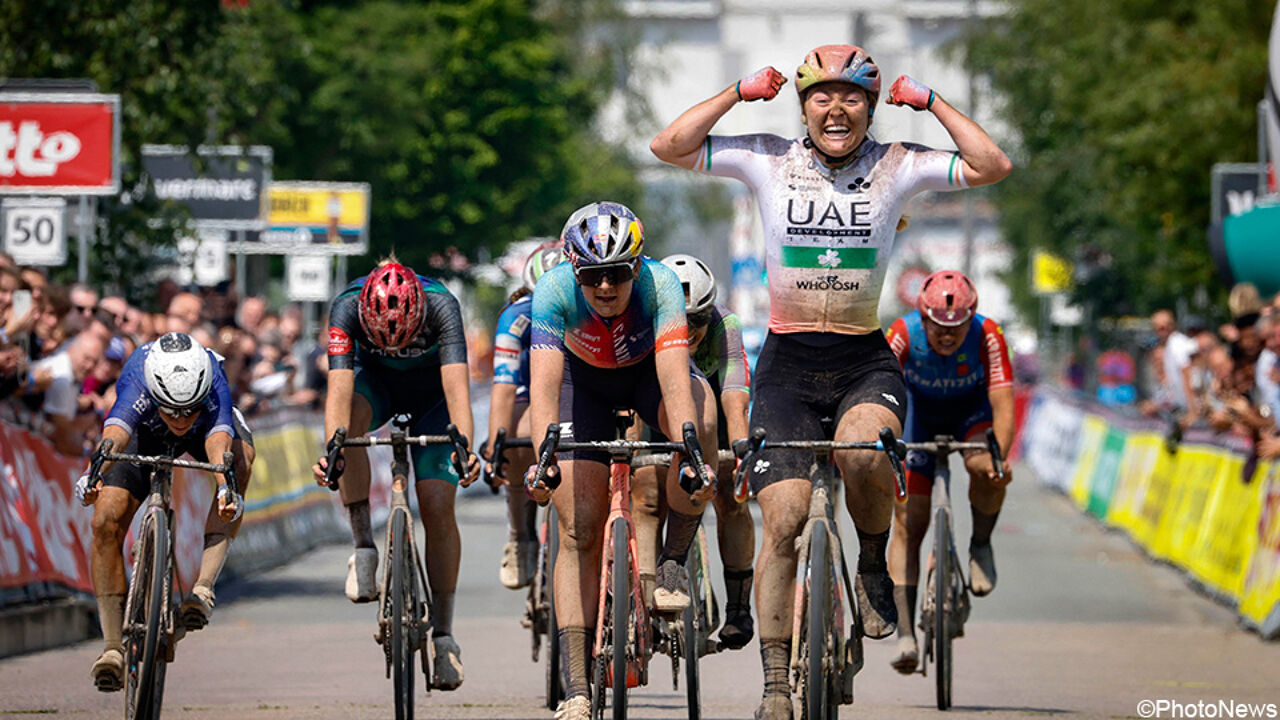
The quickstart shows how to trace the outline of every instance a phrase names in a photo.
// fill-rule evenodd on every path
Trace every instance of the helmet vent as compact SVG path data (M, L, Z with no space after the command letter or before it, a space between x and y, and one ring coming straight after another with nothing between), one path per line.
M168 352L178 352L187 350L191 348L191 343L188 335L180 333L167 333L159 339L161 350Z

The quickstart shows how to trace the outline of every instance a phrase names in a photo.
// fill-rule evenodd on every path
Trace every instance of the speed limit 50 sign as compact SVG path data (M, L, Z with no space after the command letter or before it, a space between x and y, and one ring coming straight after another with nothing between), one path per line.
M3 231L4 249L21 265L56 266L64 264L67 259L67 247L64 221L65 201L58 198L23 198L19 199L6 199L0 209L3 216Z

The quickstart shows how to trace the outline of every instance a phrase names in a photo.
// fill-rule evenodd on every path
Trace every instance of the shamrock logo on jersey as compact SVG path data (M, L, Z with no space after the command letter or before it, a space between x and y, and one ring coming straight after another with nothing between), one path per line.
M828 249L823 255L819 256L818 261L822 267L834 269L841 264L841 259L838 254L834 249Z

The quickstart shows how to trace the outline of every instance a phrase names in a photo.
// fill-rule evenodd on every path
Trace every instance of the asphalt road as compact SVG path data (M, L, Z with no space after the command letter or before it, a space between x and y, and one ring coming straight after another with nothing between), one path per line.
M1191 590L1175 570L1149 562L1124 539L1080 515L1063 497L1040 490L1024 472L1013 485L995 540L1001 582L992 597L976 600L966 634L955 646L954 715L1005 718L1034 716L1139 717L1139 701L1280 703L1280 644L1264 642L1236 626L1232 613ZM294 719L391 717L391 682L383 677L382 651L373 641L374 607L350 605L341 594L348 548L323 548L277 570L219 587L219 605L211 626L182 640L165 688L165 715L174 718ZM541 705L542 667L530 662L528 635L518 624L524 595L501 588L496 576L505 528L502 506L486 493L468 494L460 503L464 556L455 632L463 648L467 681L456 693L419 693L419 717L458 718L550 718ZM0 661L0 718L47 713L83 718L119 717L123 696L94 691L88 672L101 644L86 644ZM842 717L934 717L932 678L901 677L889 668L892 640L867 644L867 665L856 679L856 705L841 709ZM709 718L749 718L762 687L757 643L742 651L711 656L703 661L703 714ZM632 692L632 717L685 717L684 694L671 691L669 664L654 662L650 686ZM959 514L961 537L967 537L967 510Z

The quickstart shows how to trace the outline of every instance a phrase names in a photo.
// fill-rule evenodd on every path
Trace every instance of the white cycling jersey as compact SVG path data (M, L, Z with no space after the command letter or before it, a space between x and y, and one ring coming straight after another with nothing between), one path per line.
M766 243L766 266L771 304L769 330L777 333L814 332L865 334L880 329L877 310L883 281L896 236L896 227L909 199L920 192L957 190L965 187L959 154L906 143L881 144L867 137L854 160L839 169L831 169L819 162L801 140L790 140L767 134L707 137L695 169L713 175L737 178L751 187L760 206Z

